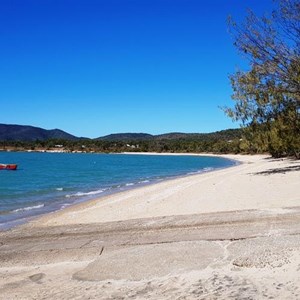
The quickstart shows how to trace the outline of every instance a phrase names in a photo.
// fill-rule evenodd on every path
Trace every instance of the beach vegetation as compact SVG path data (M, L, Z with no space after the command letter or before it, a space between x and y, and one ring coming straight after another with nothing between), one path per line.
M300 158L300 0L278 0L276 9L271 14L260 17L250 11L245 21L239 24L229 17L229 26L234 40L234 44L249 64L249 69L245 71L239 70L230 76L233 93L232 98L234 102L234 108L225 108L226 114L234 120L241 122L244 129L244 140L241 147L244 151L259 153L266 151L270 152L274 157L293 156Z

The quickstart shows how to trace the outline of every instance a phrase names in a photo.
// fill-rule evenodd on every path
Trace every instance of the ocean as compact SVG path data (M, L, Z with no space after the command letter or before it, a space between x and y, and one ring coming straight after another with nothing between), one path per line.
M19 168L15 171L0 170L0 230L6 229L25 222L29 219L38 215L62 209L70 205L109 194L181 176L211 171L216 169L228 167L237 163L234 161L218 157L196 156L156 155L97 154L77 153L54 153L0 152L0 163L17 163Z

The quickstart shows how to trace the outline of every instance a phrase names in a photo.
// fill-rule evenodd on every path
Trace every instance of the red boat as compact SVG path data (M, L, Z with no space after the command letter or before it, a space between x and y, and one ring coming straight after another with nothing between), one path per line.
M0 164L0 170L15 170L17 169L17 165L15 164Z

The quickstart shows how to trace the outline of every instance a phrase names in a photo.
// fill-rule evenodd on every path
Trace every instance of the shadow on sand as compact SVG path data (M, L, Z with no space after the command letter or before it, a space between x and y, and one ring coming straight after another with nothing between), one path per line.
M280 174L284 174L288 172L300 171L300 165L296 165L292 166L279 168L275 168L268 170L260 172L254 173L251 174L253 175L265 175Z

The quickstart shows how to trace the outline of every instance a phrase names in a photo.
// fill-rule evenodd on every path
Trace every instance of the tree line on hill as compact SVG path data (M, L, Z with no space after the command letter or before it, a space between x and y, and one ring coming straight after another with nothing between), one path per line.
M230 129L217 132L204 134L190 134L176 133L153 136L147 135L142 138L140 134L120 134L108 136L97 139L53 139L29 141L0 141L0 149L7 150L24 151L36 151L53 150L71 152L98 152L103 153L126 152L157 152L162 153L166 152L191 153L209 152L220 153L240 153L241 151L243 142L241 129Z

